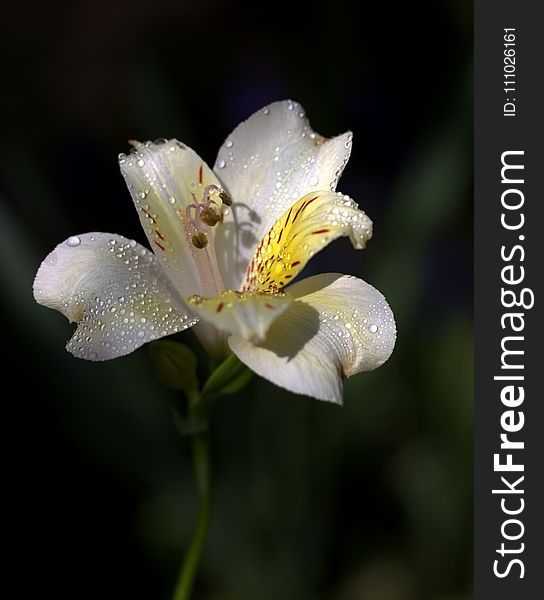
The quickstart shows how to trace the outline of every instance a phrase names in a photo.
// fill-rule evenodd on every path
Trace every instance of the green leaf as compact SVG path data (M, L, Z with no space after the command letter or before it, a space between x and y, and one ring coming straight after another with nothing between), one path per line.
M235 393L244 388L253 376L253 372L250 370L233 354L217 367L207 380L202 391L202 397L212 397L220 395L226 395Z
M153 365L157 376L162 385L170 389L183 391L189 398L193 397L198 393L199 383L196 373L197 363L196 357L190 348L180 343L169 340L159 340L151 343L149 349Z

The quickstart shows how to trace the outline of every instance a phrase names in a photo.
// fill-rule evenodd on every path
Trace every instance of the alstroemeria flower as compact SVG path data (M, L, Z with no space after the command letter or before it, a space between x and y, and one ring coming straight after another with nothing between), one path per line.
M133 143L134 150L118 160L153 252L119 235L94 232L70 237L47 256L37 272L34 288L36 301L59 311L79 325L66 348L77 357L92 360L106 360L128 354L145 343L196 325L195 332L209 353L223 354L228 347L252 370L276 384L295 392L338 403L342 402L342 378L383 365L393 350L396 334L392 311L379 291L358 278L339 274L322 274L291 284L313 255L336 238L348 235L355 248L364 248L372 232L372 223L350 198L334 190L351 152L351 132L327 140L312 131L300 105L286 100L269 105L238 126L221 147L213 170L190 148L175 140Z

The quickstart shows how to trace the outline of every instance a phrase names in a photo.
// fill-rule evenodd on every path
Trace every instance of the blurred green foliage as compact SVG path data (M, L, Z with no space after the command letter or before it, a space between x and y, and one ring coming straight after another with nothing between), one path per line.
M214 516L195 597L204 600L461 600L471 596L472 528L471 73L472 14L470 2L423 3L393 10L368 3L365 23L356 20L348 2L315 4L307 11L269 3L267 16L220 1L175 3L162 0L155 6L140 3L44 3L28 23L21 7L14 7L14 23L25 24L23 40L14 40L23 28L5 29L4 41L10 45L9 73L17 83L4 91L10 114L1 142L0 273L6 371L20 391L5 398L13 505L20 515L12 543L24 574L31 573L27 591L54 592L57 599L167 599L197 511L188 442L177 434L169 411L177 393L163 389L155 377L147 348L107 364L79 362L63 350L73 328L58 314L35 305L30 291L40 261L54 245L73 233L96 230L112 231L145 241L117 170L115 155L130 137L151 138L174 135L195 147L211 164L220 142L238 121L269 101L290 96L303 103L316 129L328 135L353 127L355 151L339 188L357 199L375 221L375 238L362 254L339 242L315 258L307 272L330 270L355 273L385 293L398 319L398 345L390 361L377 371L347 380L344 409L294 396L256 377L243 392L219 400L212 421ZM175 337L194 348L204 365L204 358L191 333Z

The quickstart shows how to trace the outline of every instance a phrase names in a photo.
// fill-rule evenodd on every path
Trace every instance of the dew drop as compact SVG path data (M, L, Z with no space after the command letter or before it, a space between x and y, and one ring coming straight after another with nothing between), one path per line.
M70 247L76 247L80 245L81 243L81 239L77 236L71 236L67 239L66 244Z
M378 330L378 326L376 324L372 324L368 326L368 331L371 333L376 333Z
M144 167L145 163L143 159L139 159L137 162L137 165L140 167Z
M315 175L311 177L309 181L310 185L314 186L318 185L319 181L319 178Z
M220 160L218 164L218 167L221 169L225 168L226 164L225 160Z
M227 148L231 148L233 145L232 139L231 141L230 139L226 141L225 145Z

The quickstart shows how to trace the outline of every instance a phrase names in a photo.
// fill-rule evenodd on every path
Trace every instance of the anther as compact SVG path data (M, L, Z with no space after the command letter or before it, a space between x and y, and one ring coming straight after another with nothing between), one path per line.
M201 209L199 216L200 220L206 224L212 227L216 225L222 218L217 214L213 208L209 207L204 207L206 208Z
M228 194L224 191L219 192L219 196L223 204L227 206L231 206L232 204L232 200Z
M205 248L208 244L208 240L206 234L202 232L198 232L192 235L192 242L195 247L199 249L201 249Z

